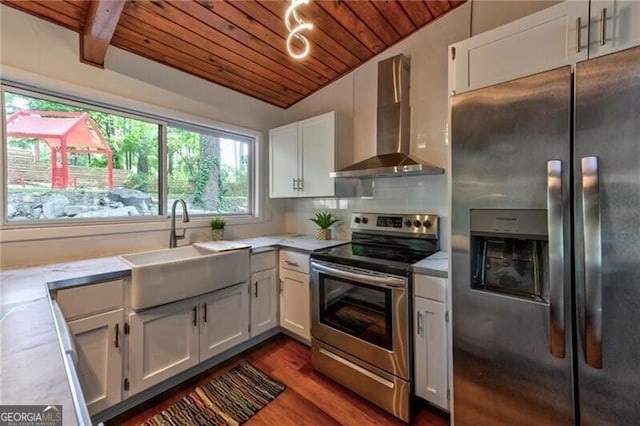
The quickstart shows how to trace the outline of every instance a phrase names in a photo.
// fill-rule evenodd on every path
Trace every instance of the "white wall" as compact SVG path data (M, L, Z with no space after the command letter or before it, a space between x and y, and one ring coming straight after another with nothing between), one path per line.
M289 120L296 120L335 109L353 118L354 140L354 161L359 161L375 154L377 65L380 60L401 53L411 57L411 83L410 102L412 109L411 140L410 154L446 169L448 164L448 135L447 131L448 101L447 85L448 79L448 46L470 36L471 4L467 3L437 20L364 64L351 73L290 108L287 112ZM312 199L288 200L286 206L286 228L287 232L314 233L314 224L307 219L316 211L327 209L332 211L343 220L336 233L337 238L349 238L348 224L351 213L357 211L401 213L433 213L442 217L441 247L448 249L446 231L448 215L447 175L431 176L398 177L376 179L374 199Z
M473 36L505 24L536 12L554 5L561 2L560 0L472 0L472 7L471 36Z
M0 4L0 77L49 90L160 115L215 125L224 129L240 131L248 130L259 138L261 150L260 162L262 170L260 185L264 185L266 180L266 130L286 121L286 111L233 91L112 47L108 50L104 70L79 62L79 38L78 34ZM156 222L133 225L72 226L35 229L0 229L0 269L47 263L166 247L169 243L168 219ZM227 227L227 238L235 238L284 232L283 201L263 198L261 202L262 220L238 222ZM189 237L191 241L208 237L206 221L191 220Z

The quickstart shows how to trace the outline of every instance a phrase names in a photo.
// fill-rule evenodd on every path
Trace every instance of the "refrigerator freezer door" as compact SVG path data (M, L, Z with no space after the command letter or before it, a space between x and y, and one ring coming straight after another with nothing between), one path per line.
M454 375L454 421L456 425L514 425L518 424L571 425L573 420L571 329L562 325L571 323L571 298L558 301L556 297L536 301L472 288L470 249L470 209L548 209L548 161L557 160L562 167L553 174L551 197L555 214L553 224L561 223L562 238L549 236L549 250L561 244L561 253L570 253L570 173L571 71L569 66L456 96L452 108L452 279ZM570 261L554 268L555 282L564 287L552 294L571 294ZM561 309L552 309L546 300L562 304ZM564 194L562 200L555 200L554 195ZM564 337L563 345L556 342Z
M575 272L577 332L577 347L580 418L582 425L618 425L637 424L640 417L640 143L640 47L578 64L576 68L574 165L575 203Z

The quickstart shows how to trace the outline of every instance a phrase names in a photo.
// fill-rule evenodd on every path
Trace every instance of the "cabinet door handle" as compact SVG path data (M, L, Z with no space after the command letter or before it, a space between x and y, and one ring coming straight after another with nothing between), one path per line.
M254 290L255 288L254 293L255 297L258 298L258 284L257 280L254 284Z
M285 263L290 266L292 266L299 267L299 263L295 261L285 260Z
M207 323L207 303L203 304L203 319L204 323Z
M292 179L293 183L293 190L297 190L298 188L296 187L297 179L295 178Z
M279 281L279 292L282 296L283 292L283 282L281 278Z
M581 49L581 17L577 17L576 20L576 53L580 53Z
M418 316L417 333L419 335L423 334L424 330L424 318L422 312L418 312Z
M115 328L114 348L119 348L119 323L116 323Z
M194 306L192 310L193 314L193 320L192 320L194 328L196 325L197 327L197 306Z
M607 10L606 8L602 8L600 16L600 45L603 46L606 44L606 28Z
M299 179L298 180L298 190L302 191L304 190L303 179L301 178Z

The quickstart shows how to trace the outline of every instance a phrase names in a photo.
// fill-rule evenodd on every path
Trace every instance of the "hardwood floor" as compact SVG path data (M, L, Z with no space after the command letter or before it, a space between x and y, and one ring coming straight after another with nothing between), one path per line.
M345 388L313 370L310 363L310 348L284 335L279 335L264 343L210 370L126 413L108 422L107 426L116 425L128 426L140 424L187 394L196 386L207 382L227 371L242 361L247 360L273 378L285 384L288 388L273 401L260 411L245 424L249 426L297 426L352 425L356 426L375 425L403 425L404 423ZM449 424L449 416L421 401L416 401L412 425L427 426L443 426Z

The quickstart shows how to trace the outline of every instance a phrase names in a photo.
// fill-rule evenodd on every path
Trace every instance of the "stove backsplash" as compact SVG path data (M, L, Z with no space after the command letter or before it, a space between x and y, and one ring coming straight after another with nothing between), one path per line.
M335 214L342 221L332 227L334 239L349 240L351 236L349 221L353 212L384 213L432 213L440 216L440 248L448 251L449 247L447 232L449 226L448 212L447 175L412 176L375 179L373 197L369 199L347 198L313 198L287 199L285 205L285 232L315 235L316 225L309 220L315 212L327 210Z

